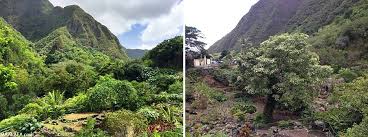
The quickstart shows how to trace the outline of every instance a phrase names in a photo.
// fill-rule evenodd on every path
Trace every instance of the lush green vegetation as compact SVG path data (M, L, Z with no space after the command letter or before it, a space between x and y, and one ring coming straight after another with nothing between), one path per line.
M299 117L305 127L310 126L313 131L317 127L336 136L361 137L366 136L367 132L367 82L367 66L368 2L364 0L311 0L307 1L288 1L286 5L281 5L277 2L260 2L243 18L235 29L212 47L209 51L218 52L216 58L224 62L210 74L214 79L222 84L236 87L244 93L237 96L243 97L260 97L266 100L263 114L259 113L251 122L257 127L262 127L270 122L276 122L281 129L289 127L294 124L289 121L272 121L272 114L283 112L289 112ZM251 105L237 105L232 108L234 115L242 119ZM227 63L235 60L236 64ZM188 98L194 95L188 93ZM290 9L287 12L281 9ZM196 72L192 71L189 75Z
M3 20L0 20L0 132L32 133L43 136L55 135L66 136L154 136L168 136L173 135L182 136L182 81L182 37L179 36L163 42L146 55L144 59L138 60L120 59L105 53L95 48L87 47L74 37L66 27L59 28L37 42L33 43L27 40ZM74 120L65 120L68 115L88 115L90 112L105 116L101 118L89 117L82 129L66 128L67 124Z

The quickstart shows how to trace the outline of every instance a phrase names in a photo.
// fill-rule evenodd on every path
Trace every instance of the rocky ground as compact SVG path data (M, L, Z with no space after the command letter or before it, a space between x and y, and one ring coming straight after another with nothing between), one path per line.
M59 136L58 134L63 131L63 135L66 135L73 136L78 132L86 125L88 117L89 118L91 118L95 120L97 125L101 124L103 119L106 117L103 113L79 113L77 114L68 114L64 116L58 120L49 120L43 121L43 126L44 126L41 130L42 134L46 134L49 136Z
M303 125L301 121L299 121L299 117L288 113L289 112L276 111L274 115L275 123L270 124L266 125L262 128L254 128L248 127L252 120L255 116L255 114L249 114L246 116L249 122L242 122L232 115L230 112L231 107L236 103L236 95L241 92L237 91L230 87L225 86L218 82L213 79L212 76L207 75L202 77L202 81L205 81L208 85L224 92L228 99L224 102L212 102L208 104L207 109L194 109L189 102L186 105L186 116L187 130L190 130L190 133L194 134L198 133L207 134L215 134L220 132L233 137L246 137L250 136L261 137L329 137L328 133L318 130L310 130L311 128L307 125ZM257 108L257 113L262 113L264 106L264 99L260 98L252 98L253 105ZM327 101L325 96L321 96L315 100L317 101L316 105L318 109L323 109ZM292 122L292 126L286 128L282 128L278 127L276 123L281 120L287 120ZM243 132L244 130L248 130L253 131L248 134Z

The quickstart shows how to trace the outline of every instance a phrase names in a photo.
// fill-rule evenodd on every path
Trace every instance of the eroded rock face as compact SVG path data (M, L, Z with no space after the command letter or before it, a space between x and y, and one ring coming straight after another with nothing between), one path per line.
M74 5L63 8L59 7L55 7L47 0L0 0L0 17L3 18L29 40L36 42L47 36L53 31L62 27L66 27L77 43L86 47L90 47L102 52L115 58L126 58L127 56L124 50L125 50L120 44L116 36L111 33L109 29L100 23L78 6Z
M210 47L209 50L211 53L220 52L226 50L237 50L241 48L242 44L242 40L246 39L248 43L253 43L250 45L257 45L272 36L280 33L291 32L295 30L299 30L304 33L311 34L319 30L319 28L328 24L336 17L345 13L344 11L359 0L261 0L253 6L249 12L241 19L236 27L229 33Z

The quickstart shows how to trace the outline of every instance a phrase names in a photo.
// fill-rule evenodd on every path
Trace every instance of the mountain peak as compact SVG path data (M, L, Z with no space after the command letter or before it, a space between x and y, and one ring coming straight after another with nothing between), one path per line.
M104 53L114 58L128 58L122 46L121 46L117 38L108 28L97 21L90 15L77 5L71 5L63 8L59 7L55 7L47 0L0 0L0 17L2 17L25 37L33 42L36 42L47 36L55 30L62 27L66 27L68 31L72 36L74 40L85 47L95 49Z

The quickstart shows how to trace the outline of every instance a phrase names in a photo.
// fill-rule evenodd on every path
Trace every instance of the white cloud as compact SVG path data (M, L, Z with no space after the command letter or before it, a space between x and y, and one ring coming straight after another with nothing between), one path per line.
M170 14L162 16L158 18L151 20L147 27L143 32L141 38L142 42L151 42L161 40L168 38L173 37L179 33L180 33L183 28L184 22L184 14L183 16L184 5L185 4L181 3L177 5L171 10Z
M156 46L156 44L143 44L138 47L136 48L139 49L146 49L150 50Z
M97 20L108 27L115 35L119 35L130 30L133 24L140 24L144 23L148 24L155 23L156 18L167 15L171 12L173 7L178 4L178 0L94 0L93 2L90 0L50 0L54 5L63 7L69 5L79 5L83 9L90 14Z
M208 43L207 48L231 31L237 24L240 20L258 0L184 0L185 6L185 21L186 25L195 27L202 31L206 38L204 42Z

